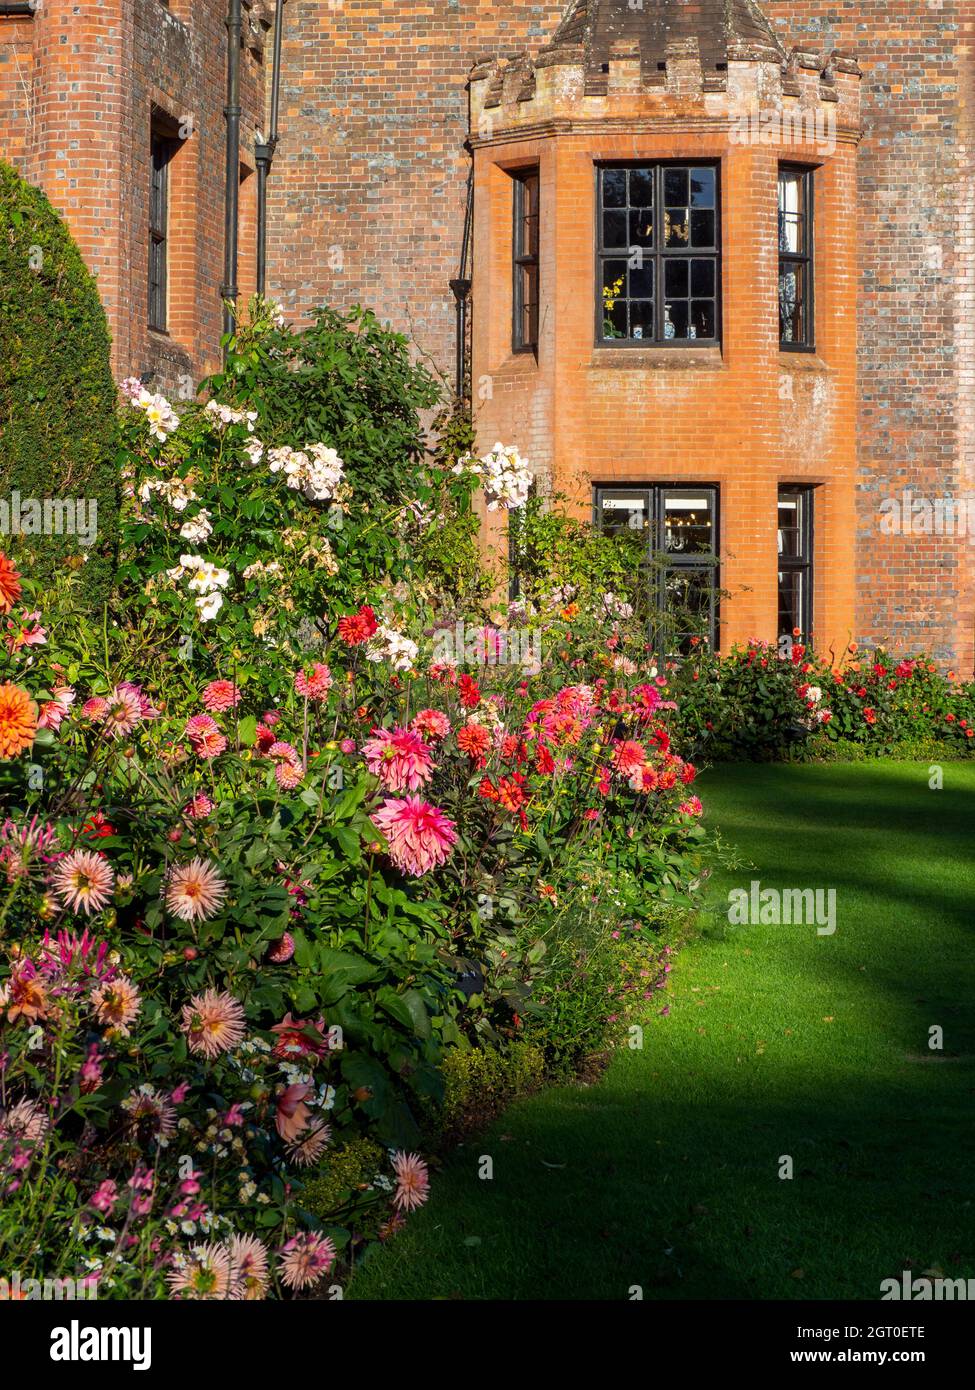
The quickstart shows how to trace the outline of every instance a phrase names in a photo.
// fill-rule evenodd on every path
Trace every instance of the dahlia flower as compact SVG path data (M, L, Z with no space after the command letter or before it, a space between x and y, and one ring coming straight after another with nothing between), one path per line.
M127 1128L135 1139L153 1139L165 1144L176 1130L176 1112L172 1101L147 1082L129 1094L122 1104L122 1108L127 1114Z
M327 665L317 662L313 665L310 673L303 670L298 672L294 679L294 686L296 693L309 699L320 700L326 697L334 681Z
M329 1272L336 1258L335 1248L331 1240L314 1232L303 1232L289 1240L280 1251L280 1270L282 1282L292 1289L303 1289L313 1285Z
M32 747L37 729L38 709L24 688L10 682L0 685L0 760L11 760Z
M21 576L13 564L4 554L0 554L0 614L9 613L22 594Z
M456 838L455 824L441 810L415 796L402 799L387 799L371 817L387 839L390 858L396 867L415 876L420 876L444 863L449 856Z
M234 708L240 703L241 695L234 682L223 679L218 679L209 683L202 692L202 703L207 710L212 713L225 712Z
M417 1155L399 1151L393 1154L392 1163L397 1176L397 1185L393 1200L393 1206L402 1211L411 1211L425 1204L429 1195L429 1180L427 1164Z
M183 1256L166 1277L172 1297L205 1301L225 1300L233 1297L235 1292L232 1271L231 1253L225 1246L214 1243L192 1246L188 1256Z
M237 1286L241 1298L246 1301L256 1301L264 1298L268 1284L268 1254L265 1245L256 1237L235 1235L230 1241L230 1253L233 1284Z
M209 714L193 716L187 720L185 731L195 754L207 760L213 759L225 750L228 742L213 718Z
M451 727L449 719L443 712L432 709L423 709L418 712L411 722L410 728L415 730L425 737L431 740L442 740L450 733Z
M165 895L167 907L177 917L185 921L204 920L213 916L220 908L226 896L226 885L218 871L204 859L197 857L187 863L174 866L169 872Z
M131 734L142 719L142 702L139 695L134 688L128 685L117 685L107 699L107 706L100 718L106 734L113 738L123 738Z
M419 733L406 728L397 727L391 730L382 728L374 730L373 737L365 742L363 750L369 772L379 777L384 787L393 791L418 791L429 779L434 771L429 748Z
M36 1144L42 1141L50 1125L50 1118L40 1103L31 1099L21 1099L0 1117L0 1143L13 1139L32 1144Z
M288 1157L299 1166L306 1167L313 1165L320 1157L331 1139L331 1128L327 1123L321 1121L312 1125L288 1145Z
M183 1006L181 1029L187 1035L190 1051L201 1054L210 1059L229 1051L242 1041L245 1033L243 1007L231 994L210 989L199 995L193 996L188 1004Z
M58 862L54 870L51 883L52 890L60 903L76 912L83 911L87 915L102 910L110 901L114 885L114 873L106 858L98 852L76 849L64 855Z
M92 1009L98 1022L110 1028L114 1034L123 1038L129 1036L129 1026L136 1018L142 1005L138 990L126 976L120 975L111 980L101 983L92 991L91 998Z
M373 608L368 605L364 605L354 614L345 616L339 619L337 627L338 634L345 643L350 646L360 645L374 636L378 629L378 625Z

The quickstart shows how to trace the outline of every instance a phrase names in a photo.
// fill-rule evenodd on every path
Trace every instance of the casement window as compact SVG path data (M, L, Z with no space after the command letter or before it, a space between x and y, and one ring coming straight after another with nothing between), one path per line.
M151 131L151 166L149 212L148 308L148 327L160 332L166 332L168 324L168 263L169 187L169 167L178 142L165 131L154 124Z
M813 280L813 170L781 165L778 174L778 233L779 255L778 298L781 349L789 351L812 351L814 347Z
M778 490L778 635L791 637L797 630L806 641L812 632L813 612L813 487L785 485Z
M604 346L717 344L720 340L719 178L717 164L653 164L601 165L597 171L597 343Z
M714 646L718 635L719 546L718 537L718 487L686 484L658 484L634 487L597 486L594 491L595 524L606 534L636 533L642 538L646 562L648 609L656 616L668 654L685 654L694 646L692 639L704 640Z
M516 172L513 178L513 192L514 218L512 248L513 270L513 318L512 351L517 352L537 351L539 308L539 172L537 167Z

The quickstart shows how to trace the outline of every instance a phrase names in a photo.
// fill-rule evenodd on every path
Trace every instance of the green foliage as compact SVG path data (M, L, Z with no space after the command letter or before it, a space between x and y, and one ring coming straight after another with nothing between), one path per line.
M322 306L312 327L295 333L274 327L259 303L251 325L238 324L226 370L202 383L214 399L258 408L260 437L272 443L291 443L300 448L310 441L326 441L346 462L346 475L356 495L386 502L411 498L425 449L420 414L437 406L441 388L424 366L412 359L408 339L381 324L372 311L355 306L344 314Z
M446 1052L441 1065L445 1086L444 1099L434 1118L434 1126L442 1137L455 1138L482 1127L505 1105L515 1098L528 1094L542 1085L547 1074L543 1049L534 1043L516 1039L502 1048L484 1044L476 1048L455 1046Z
M860 760L871 757L964 758L975 754L975 683L959 681L922 655L898 661L881 648L860 654L854 643L839 661L825 661L799 642L784 642L779 646L754 642L721 656L701 647L670 673L678 706L675 737L690 756L706 756L713 761Z
M333 1222L340 1217L346 1217L348 1210L354 1206L361 1190L371 1183L383 1164L385 1156L381 1147L367 1138L361 1136L330 1151L327 1158L305 1181L302 1190L302 1205L322 1222Z
M558 494L550 499L535 495L519 513L508 516L513 542L514 567L521 597L532 603L542 603L555 589L567 592L583 606L600 602L604 594L610 591L638 608L645 608L647 587L645 543L638 533L608 536L589 523L571 517L559 508L565 499Z
M50 579L67 565L82 567L82 591L90 608L100 605L109 595L117 541L117 473L116 392L110 368L108 328L95 283L65 225L42 192L26 183L7 165L0 162L0 499L8 503L14 491L23 499L69 499L97 505L97 536L91 546L83 546L76 534L5 537L6 548L30 566L37 577Z

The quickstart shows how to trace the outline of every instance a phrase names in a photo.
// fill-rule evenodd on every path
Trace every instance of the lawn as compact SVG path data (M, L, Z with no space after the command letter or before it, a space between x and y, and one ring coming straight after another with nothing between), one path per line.
M430 1205L412 1218L408 1230L359 1269L346 1295L358 1299L627 1299L638 1285L646 1299L879 1298L881 1279L936 1267L952 1277L975 1277L972 1134L975 970L975 767L947 763L942 790L930 790L928 768L909 763L850 766L736 766L711 770L700 781L708 821L739 861L714 873L697 938L678 956L667 997L659 996L646 1020L643 1050L618 1052L599 1084L553 1088L513 1105L486 1134L455 1153L435 1179ZM765 886L836 889L836 932L828 937L809 925L729 926L727 893L755 879ZM933 1026L944 1029L943 1051L927 1047ZM478 1176L482 1155L493 1159L493 1178ZM780 1178L780 1159L792 1158L794 1177Z

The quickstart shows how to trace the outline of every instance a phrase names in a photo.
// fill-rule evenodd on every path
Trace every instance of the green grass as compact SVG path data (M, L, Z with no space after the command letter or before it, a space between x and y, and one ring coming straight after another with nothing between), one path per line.
M879 1298L881 1279L937 1266L953 1277L975 1277L972 1138L975 966L975 768L948 763L942 791L929 790L926 765L871 764L854 766L739 766L714 769L700 783L708 819L740 856L740 867L715 872L699 936L677 957L666 1002L661 993L647 1018L643 1051L620 1051L598 1085L553 1088L512 1106L487 1134L455 1152L434 1182L432 1199L403 1234L359 1269L347 1296L362 1299L626 1299L637 1284L646 1298ZM837 931L828 937L807 926L728 926L727 891L755 879L764 886L836 888ZM928 1050L928 1029L944 1028L944 1051ZM794 1159L793 1180L778 1177L781 1155ZM493 1179L478 1178L480 1156L493 1159Z

